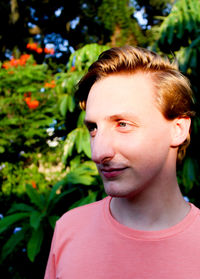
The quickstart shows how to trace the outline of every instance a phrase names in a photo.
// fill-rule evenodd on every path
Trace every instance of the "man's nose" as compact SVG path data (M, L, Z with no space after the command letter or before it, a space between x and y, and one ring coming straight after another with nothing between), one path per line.
M97 131L97 132L94 138L91 139L91 143L92 159L96 164L100 164L108 162L113 158L115 153L114 150L114 140L111 134L111 132L107 131Z

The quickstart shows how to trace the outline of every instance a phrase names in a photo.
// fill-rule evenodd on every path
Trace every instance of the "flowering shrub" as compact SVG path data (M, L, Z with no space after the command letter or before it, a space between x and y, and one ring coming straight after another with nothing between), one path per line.
M71 56L66 69L55 74L50 70L47 64L37 64L31 55L23 54L18 58L12 57L10 61L5 61L0 69L0 115L1 119L0 130L0 179L1 183L0 204L3 204L0 213L3 217L0 221L0 245L2 249L0 260L4 269L16 269L19 273L19 278L30 278L30 269L33 276L42 278L48 255L53 229L56 219L69 209L83 204L92 202L102 197L104 193L95 164L91 160L89 137L88 131L83 124L84 114L76 102L74 94L76 84L86 70L88 66L106 48L95 44L86 46L76 52ZM37 44L30 44L28 48L36 52L41 51ZM24 265L20 271L18 258L23 258ZM44 49L44 54L49 51ZM13 274L9 271L12 278Z
M30 59L30 55L26 54L22 54L24 55L21 55L19 59L15 59L13 56L10 61L7 61L3 63L2 68L9 69L13 67L24 66L25 66L28 59Z
M1 147L0 152L4 159L11 161L18 160L18 155L21 150L27 151L29 149L33 151L37 147L39 152L47 146L46 142L48 135L44 132L52 122L54 118L61 121L61 117L58 104L59 102L59 95L53 90L53 86L48 88L43 85L54 77L46 65L40 65L36 64L32 56L24 54L19 59L13 58L3 64L0 73L0 94L1 108L0 115L1 119L0 134L0 143ZM55 81L50 84L55 86ZM12 70L12 74L10 74L10 70Z

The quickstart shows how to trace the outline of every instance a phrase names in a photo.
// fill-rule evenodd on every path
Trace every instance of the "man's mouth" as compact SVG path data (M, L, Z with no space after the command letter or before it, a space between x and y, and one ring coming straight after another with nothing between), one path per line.
M114 168L104 167L106 168L100 168L100 172L102 173L104 177L108 179L110 178L114 178L122 174L127 168L128 167Z

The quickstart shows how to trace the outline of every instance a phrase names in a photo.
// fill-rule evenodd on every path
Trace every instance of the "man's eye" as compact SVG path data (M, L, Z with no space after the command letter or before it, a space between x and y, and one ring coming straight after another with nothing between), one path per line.
M120 122L119 121L118 126L124 128L122 127L127 127L127 123L125 122Z
M92 125L87 125L87 128L91 136L95 136L94 135L96 132L97 128L96 124L90 124Z

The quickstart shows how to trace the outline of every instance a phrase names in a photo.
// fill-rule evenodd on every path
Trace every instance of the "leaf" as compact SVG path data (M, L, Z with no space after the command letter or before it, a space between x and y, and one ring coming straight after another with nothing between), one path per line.
M98 57L101 52L109 48L108 46L100 45L99 45L95 43L93 44L88 44L81 48L75 51L75 52L71 54L69 59L68 66L67 64L68 69L71 69L72 66L76 66L74 67L79 71L86 70Z
M43 240L44 234L42 227L40 226L37 230L33 230L30 240L28 241L27 248L27 253L28 257L32 263L33 261L34 263L35 258L39 252L40 250L41 245Z
M71 193L77 189L75 188L71 188L67 190L65 190L61 193L60 194L56 194L53 199L49 200L48 200L46 212L46 215L50 215L50 214L52 210L58 203L63 197ZM60 187L61 186L63 187L65 186L69 183L67 181L65 178L63 179L62 180L58 182ZM55 186L57 185L56 183Z
M85 115L86 112L85 111L81 111L80 115L79 115L77 123L77 127L82 127L84 123Z
M95 178L93 176L97 175L97 170L95 165L92 161L86 162L72 170L67 174L65 180L66 178L67 183L76 184L90 185L94 183L95 182Z
M73 96L71 95L70 94L68 101L68 107L70 112L73 112L75 108L75 101Z
M37 230L40 224L41 220L43 216L40 212L36 211L33 211L30 216L30 223L31 227L32 227L36 230Z
M30 212L34 210L35 209L31 206L23 203L14 203L8 211L7 213L9 214L17 211L25 211Z
M91 151L90 140L90 136L88 130L85 128L83 131L83 137L82 148L84 152L88 158L91 158Z
M69 96L68 95L64 95L64 96L61 102L60 107L60 111L62 116L65 117L66 117L68 106L68 100Z
M190 57L190 67L194 69L196 69L197 65L198 58L197 57L197 50L195 49L193 49Z
M89 192L88 196L83 198L76 202L71 205L73 206L70 206L69 210L70 208L70 210L77 207L82 206L86 204L92 203L96 201L96 199L98 192Z
M187 158L184 163L183 170L183 182L186 192L188 192L192 189L194 184L196 180L196 167L195 163L191 158Z
M171 17L168 23L167 34L168 32L167 38L168 44L171 45L173 40L174 32L174 27L172 21Z
M80 174L79 171L73 171L69 173L66 178L66 182L70 184L77 184L90 185L94 182L94 178L88 174L87 173L83 174Z
M179 19L177 23L177 29L178 33L177 31L177 36L180 40L181 39L184 33L184 27L185 29L184 23L184 19L182 13L180 13Z
M83 134L83 129L82 128L78 128L77 130L76 143L77 152L80 153L81 153L82 149Z
M25 235L25 231L23 229L19 231L14 234L12 234L12 235L7 242L3 245L1 255L1 259L2 261L6 259L8 255L12 253L18 244L24 239Z
M4 153L5 152L5 148L2 146L0 146L0 153Z
M55 206L62 198L71 193L77 190L76 189L74 186L73 188L67 189L69 190L65 190L60 194L58 194L55 198L52 203L52 208L55 207Z
M9 216L7 216L0 220L0 233L4 232L6 230L12 225L17 222L28 217L31 214L29 213L16 213L14 214L13 214Z
M67 158L72 155L72 151L75 144L76 138L78 133L78 129L75 129L68 134L66 140L65 138L64 146L64 150L62 158L62 162L65 163L66 163Z
M55 215L51 216L50 217L49 215L48 220L52 228L54 229L56 222L59 218L59 216Z
M50 194L48 198L47 205L48 207L48 205L57 195L57 193L56 193L62 186L62 185L61 181L57 182L52 188Z
M29 197L33 204L35 204L39 209L43 209L43 205L42 201L40 197L41 194L37 192L38 191L31 186L32 185L26 184L26 190Z

